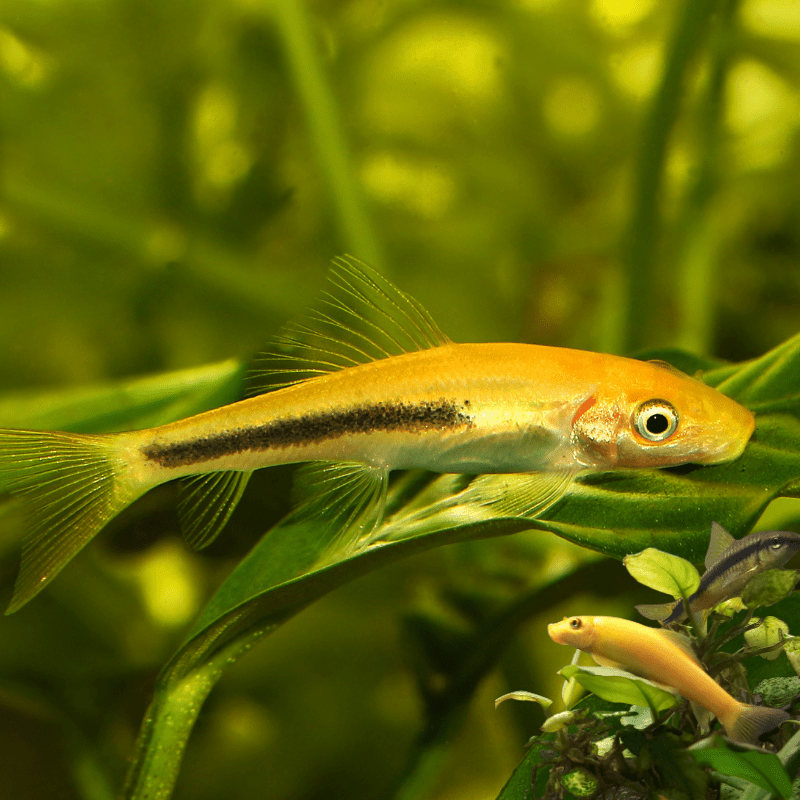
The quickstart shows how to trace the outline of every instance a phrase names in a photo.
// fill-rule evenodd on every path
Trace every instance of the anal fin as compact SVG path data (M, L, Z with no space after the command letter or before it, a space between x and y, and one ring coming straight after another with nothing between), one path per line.
M185 541L193 549L199 550L209 545L218 535L224 527L240 500L252 473L239 471L225 471L193 476L182 480L182 496L177 509Z

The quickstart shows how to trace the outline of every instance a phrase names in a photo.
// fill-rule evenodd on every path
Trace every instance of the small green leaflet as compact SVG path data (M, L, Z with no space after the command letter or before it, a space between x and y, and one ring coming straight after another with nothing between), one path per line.
M637 581L658 591L671 595L677 599L684 595L688 598L696 591L700 583L699 573L691 563L680 557L652 548L648 548L638 553L629 555L623 559L623 564Z
M552 704L552 700L543 696L530 692L522 690L518 690L506 694L500 697L495 700L495 709L504 701L512 699L520 701L524 701L535 702L542 706L546 711Z
M753 577L748 583L742 593L742 602L748 609L755 609L761 607L770 606L787 597L791 594L798 580L798 574L795 570L773 569Z

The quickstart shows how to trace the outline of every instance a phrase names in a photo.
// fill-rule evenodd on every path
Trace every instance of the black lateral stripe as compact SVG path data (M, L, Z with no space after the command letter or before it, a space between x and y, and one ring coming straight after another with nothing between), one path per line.
M153 444L142 448L142 455L164 467L176 467L206 462L247 451L261 451L315 443L347 435L377 432L419 432L449 429L473 425L473 418L462 411L462 407L453 402L443 399L414 404L401 402L372 404L341 411L324 412L277 420L261 425L245 428L240 428L172 444Z
M800 544L800 537L793 533L777 532L766 532L770 535L759 536L752 533L753 540L743 545L744 539L739 541L739 548L717 562L703 574L697 591L688 598L690 607L693 602L703 596L706 591L729 572L761 550L770 547L772 542L778 540L781 544L796 545ZM676 621L685 614L683 599L681 600L670 615L664 620L665 624ZM787 553L784 563L794 554Z

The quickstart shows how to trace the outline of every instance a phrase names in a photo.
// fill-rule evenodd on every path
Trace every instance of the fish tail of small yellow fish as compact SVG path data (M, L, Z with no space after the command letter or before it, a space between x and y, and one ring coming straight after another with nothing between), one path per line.
M775 728L791 717L788 713L778 709L741 703L719 718L729 738L744 743L757 744L759 735Z

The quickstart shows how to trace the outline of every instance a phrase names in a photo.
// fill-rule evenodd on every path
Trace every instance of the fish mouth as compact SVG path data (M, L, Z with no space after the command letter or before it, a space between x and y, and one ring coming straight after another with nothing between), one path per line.
M717 464L732 461L740 457L743 453L753 434L755 427L755 418L749 410L746 410L749 417L746 425L738 424L735 427L735 432L728 441L706 455L702 462L708 464Z
M560 623L552 623L547 626L547 630L548 634L553 641L559 644L564 644L558 630Z

